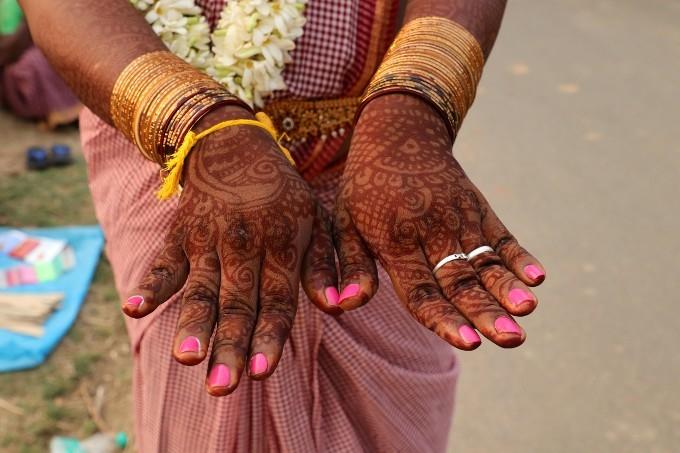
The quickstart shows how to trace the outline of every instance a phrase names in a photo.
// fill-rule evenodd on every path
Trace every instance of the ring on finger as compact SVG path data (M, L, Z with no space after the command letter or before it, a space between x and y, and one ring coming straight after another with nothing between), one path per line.
M489 246L480 246L468 253L467 254L467 260L470 261L474 258L484 253L494 252L494 249Z
M433 269L432 274L436 273L439 269L448 263L457 260L467 260L468 258L467 254L461 253L455 253L457 254L452 254L445 257L437 263L437 264Z

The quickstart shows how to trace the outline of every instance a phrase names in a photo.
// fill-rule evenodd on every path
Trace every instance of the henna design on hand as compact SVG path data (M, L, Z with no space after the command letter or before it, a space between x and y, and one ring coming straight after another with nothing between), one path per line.
M443 120L429 104L411 95L389 94L371 101L361 114L352 142L336 206L336 224L340 230L357 231L371 252L386 269L400 298L417 320L457 347L471 350L479 345L471 325L502 347L516 347L525 340L525 333L512 319L509 313L520 316L530 313L536 307L536 299L526 286L539 284L544 276L544 270L537 260L522 248L495 215L485 199L469 179L451 153L452 145ZM454 253L469 252L482 245L490 245L498 252L479 255L470 262L457 260L445 265L434 276L431 269L443 258Z
M165 247L134 295L145 300L142 304L126 304L123 309L131 316L140 317L148 314L186 283L174 348L175 359L187 365L199 364L207 355L211 333L215 331L207 389L212 395L224 395L234 391L249 357L251 377L259 379L269 376L275 369L292 326L297 304L300 268L309 243L317 207L309 188L282 154L269 135L257 128L241 126L225 129L202 140L188 157L175 225L167 237ZM198 125L198 130L222 120L249 116L241 107L228 107L212 114ZM332 249L317 248L315 252L333 255ZM310 274L321 275L314 268Z

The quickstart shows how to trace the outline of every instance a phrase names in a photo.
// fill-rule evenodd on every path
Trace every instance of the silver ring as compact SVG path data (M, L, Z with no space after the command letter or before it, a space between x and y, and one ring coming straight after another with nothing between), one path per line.
M467 255L463 253L456 253L458 254L454 254L447 256L440 261L434 268L432 272L435 273L443 266L450 262L457 260L464 260L468 259Z
M467 260L470 261L477 256L484 253L490 252L494 252L493 248L489 246L480 246L467 254Z

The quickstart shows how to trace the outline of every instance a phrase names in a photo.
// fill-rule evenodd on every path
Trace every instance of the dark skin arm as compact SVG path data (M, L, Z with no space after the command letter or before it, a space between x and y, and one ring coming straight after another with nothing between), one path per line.
M166 49L143 18L127 0L106 1L86 0L21 0L20 4L27 18L34 42L40 47L54 68L70 86L82 102L107 123L112 124L109 109L109 102L116 80L125 67L136 58L146 53Z
M126 314L136 318L148 315L184 286L185 288L173 351L174 357L183 364L194 365L209 357L210 368L206 381L207 392L219 396L231 393L237 386L245 368L250 363L249 374L256 379L266 378L275 370L294 319L300 281L310 299L325 311L339 310L327 304L326 289L337 284L329 219L317 206L307 185L286 160L271 137L258 128L239 126L224 129L201 140L188 158L184 173L184 185L174 226L166 235L165 244L154 260L147 275L122 306ZM141 15L125 0L21 0L22 5L37 44L84 104L110 124L110 97L117 78L129 63L142 54L166 49ZM227 119L254 117L243 107L231 106L208 114L194 128L199 131ZM212 352L209 356L208 346L215 331Z
M14 62L31 46L32 42L30 34L26 23L22 23L19 27L13 34L5 36L0 36L0 67L3 67Z
M408 0L405 16L405 23L419 17L430 16L447 18L465 27L478 41L487 59L488 58L499 31L507 0Z
M497 217L483 196L470 180L451 153L453 143L440 114L419 97L402 94L388 94L372 100L363 110L354 133L337 205L336 220L338 240L360 236L366 246L363 254L356 253L347 259L371 255L376 256L388 273L402 302L416 319L451 344L461 349L475 349L481 342L473 328L501 347L516 347L524 341L526 335L510 315L523 316L535 310L537 299L527 287L541 284L545 273L539 262L522 248ZM438 16L450 19L466 27L477 38L486 56L490 52L499 28L505 4L502 0L410 0L406 12L406 22L422 16ZM360 283L361 294L346 299L341 306L346 309L352 309L368 301L375 290L377 280L369 258L361 262L345 263L344 269L353 269L353 274L344 276L343 284ZM432 269L444 257L454 253L467 253L483 245L490 245L496 252L479 255L470 262L459 260L449 263L433 274Z

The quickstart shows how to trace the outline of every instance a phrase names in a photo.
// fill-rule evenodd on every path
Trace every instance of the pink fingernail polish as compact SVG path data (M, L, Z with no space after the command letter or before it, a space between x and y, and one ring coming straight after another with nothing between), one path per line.
M514 288L508 293L508 297L510 301L513 305L517 306L521 304L526 301L533 301L534 299L533 295L522 289L518 288Z
M527 276L534 281L539 280L545 277L545 273L539 268L536 266L532 264L531 264L524 267L524 271Z
M329 287L325 289L325 294L328 305L332 305L333 306L338 305L339 301L339 297L338 290L334 287Z
M143 297L138 295L134 295L134 296L129 297L126 302L126 305L128 305L132 307L139 307L144 302L144 298Z
M498 333L511 333L521 335L521 331L518 325L513 321L509 318L503 316L496 319L494 324L496 329Z
M339 303L342 303L345 299L353 297L359 294L360 292L360 285L355 283L354 283L345 287L342 291L339 297Z
M222 364L217 364L212 367L208 380L210 387L228 387L230 383L230 369L226 366Z
M464 325L459 328L459 333L464 341L469 344L481 343L481 339L474 329L466 325Z
M268 367L268 363L266 358L263 353L259 353L251 358L250 365L250 369L251 375L258 375L266 372Z
M200 349L200 341L197 337L189 336L184 339L180 345L180 353L191 352L198 353Z

